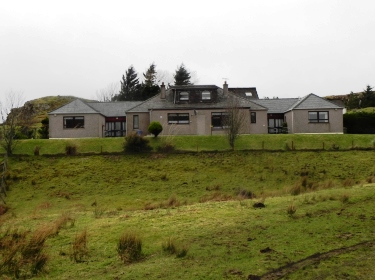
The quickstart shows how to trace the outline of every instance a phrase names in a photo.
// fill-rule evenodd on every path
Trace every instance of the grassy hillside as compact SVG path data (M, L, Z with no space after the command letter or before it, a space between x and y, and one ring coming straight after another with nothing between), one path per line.
M29 238L49 232L43 251L48 260L44 270L39 279L250 279L249 275L263 275L263 279L278 279L284 274L290 279L361 279L370 279L375 272L372 262L375 230L374 202L375 188L375 153L371 151L291 152L242 152L171 154L77 156L73 157L39 157L29 156L9 158L7 212L1 216L1 261L9 259L9 251L5 250L10 233L17 232L17 238ZM126 231L133 232L143 240L141 260L126 264L118 257L117 246L120 236ZM188 254L178 257L161 249L170 239L180 252L183 248ZM87 248L80 247L82 255L76 263L77 240L87 232ZM11 277L12 273L3 266L0 272ZM254 203L263 203L266 208L253 208Z

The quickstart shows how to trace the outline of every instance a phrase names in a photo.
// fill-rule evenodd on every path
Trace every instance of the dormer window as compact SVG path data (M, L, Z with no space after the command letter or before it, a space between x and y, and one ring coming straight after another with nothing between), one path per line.
M202 94L202 100L210 100L211 98L211 92L209 91L203 91Z
M179 96L179 100L182 101L188 101L189 99L189 93L187 92L180 92Z

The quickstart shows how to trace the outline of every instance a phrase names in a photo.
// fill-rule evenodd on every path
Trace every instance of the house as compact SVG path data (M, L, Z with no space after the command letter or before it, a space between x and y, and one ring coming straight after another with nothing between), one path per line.
M122 102L88 102L80 99L77 99L49 113L49 138L72 138L95 137L117 137L126 135L126 120L125 111L141 103L140 101Z
M222 89L214 85L200 85L172 86L167 89L162 83L160 93L127 111L127 133L134 131L139 131L146 132L150 122L157 121L161 123L163 127L162 135L206 135L225 134L225 129L224 119L227 113L228 102L230 98L234 98L239 109L245 117L241 134L247 134L254 133L256 134L267 133L267 108L255 103L252 98L248 98L242 97L229 91L228 85L226 82ZM247 91L243 88L240 90L244 92L250 92L251 88Z
M111 137L123 136L133 133L146 135L150 123L156 121L161 123L163 127L162 135L217 135L226 133L225 119L228 114L228 107L234 106L241 113L244 118L241 134L251 134L282 133L283 123L287 123L289 133L343 133L343 108L329 101L314 94L310 94L302 98L259 99L256 88L229 88L225 81L223 88L212 85L201 85L171 86L166 88L164 84L161 85L159 94L143 102L88 102L78 99L49 113L50 121L50 138Z
M269 109L268 110L267 115L268 129L268 133L275 134L282 133L282 128L284 121L288 126L288 133L343 133L343 108L312 93L302 98L269 99L255 100L254 102Z

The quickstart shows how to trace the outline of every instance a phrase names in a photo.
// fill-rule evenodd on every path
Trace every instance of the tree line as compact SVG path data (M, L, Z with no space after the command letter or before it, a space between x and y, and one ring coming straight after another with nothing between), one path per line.
M375 107L375 93L374 88L369 85L367 85L363 92L358 93L354 93L352 92L346 96L346 100L344 100L345 105L347 109L351 110L353 109L371 107Z
M165 78L165 73L157 72L155 63L151 63L147 70L143 74L143 80L141 83L137 72L133 65L129 66L122 78L120 82L120 89L117 93L116 84L109 85L106 89L103 89L97 93L97 96L100 101L141 101L149 99L159 93L160 88L160 84ZM192 85L191 78L191 74L183 63L177 67L173 76L174 80L174 85Z

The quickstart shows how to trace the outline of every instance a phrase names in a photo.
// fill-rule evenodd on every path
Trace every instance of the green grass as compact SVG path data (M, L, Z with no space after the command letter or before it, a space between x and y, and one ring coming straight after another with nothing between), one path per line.
M291 150L289 149L302 150L310 149L317 150L333 150L337 149L342 150L357 148L367 149L374 148L375 139L375 135L327 134L301 134L287 135L283 134L275 135L241 135L238 139L235 145L235 150ZM13 154L24 154L33 155L36 145L41 147L40 154L65 154L65 145L73 143L77 146L79 153L102 153L123 152L123 146L124 138L92 138L70 139L37 139L19 140ZM162 141L167 141L173 144L178 151L192 151L196 152L207 151L226 151L231 149L225 136L215 136L160 136L156 138L148 137L151 145L154 149L161 144ZM0 153L4 153L4 149L0 146Z
M375 174L375 155L374 151L276 152L249 152L242 152L124 155L106 155L61 157L23 156L9 158L8 191L6 199L9 211L1 217L0 234L10 228L27 231L51 224L62 224L58 234L49 237L46 243L46 252L49 257L46 272L42 273L40 279L246 279L249 274L262 275L276 268L305 258L318 252L322 253L374 239L375 219L373 211L375 204L375 185L367 183ZM365 255L371 251L362 248L356 251L344 253L292 273L292 279L315 279L330 272L340 278L348 275L355 279L368 279L375 271ZM124 264L117 252L118 239L125 231L135 232L142 241L142 259L130 264ZM77 263L72 258L72 245L81 232L87 232L87 247L82 261ZM162 246L169 237L188 248L187 255L181 258L163 252ZM255 193L255 199L245 199L237 195L243 189ZM293 196L290 192L295 185L301 187L301 194ZM267 207L260 209L252 208L256 201L263 201ZM151 210L143 210L148 203L159 206ZM293 215L288 215L288 208L292 204L296 210ZM62 219L70 222L63 224ZM338 271L344 265L345 270Z

